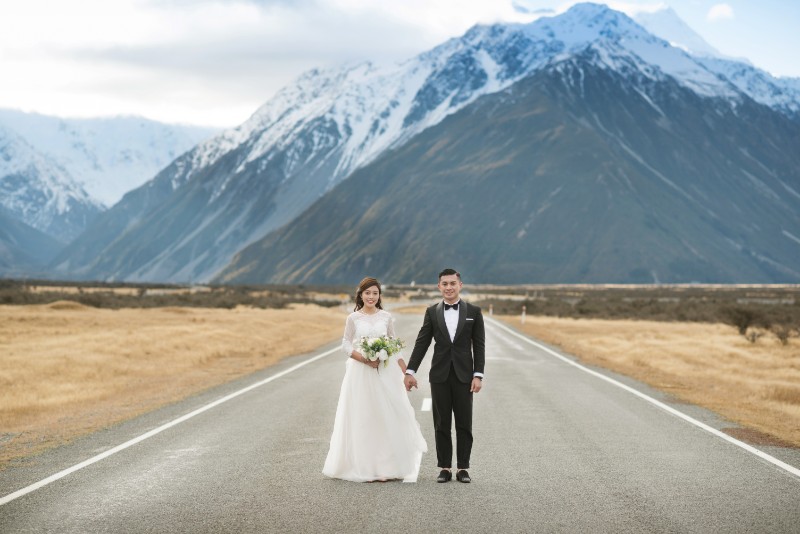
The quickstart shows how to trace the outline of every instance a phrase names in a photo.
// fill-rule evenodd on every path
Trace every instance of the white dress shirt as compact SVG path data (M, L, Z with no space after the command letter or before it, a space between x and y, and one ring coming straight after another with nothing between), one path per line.
M454 337L457 330L458 323L459 317L459 310L452 308L444 310L444 317L446 325L451 341L454 341ZM453 304L456 304L462 305L460 300Z

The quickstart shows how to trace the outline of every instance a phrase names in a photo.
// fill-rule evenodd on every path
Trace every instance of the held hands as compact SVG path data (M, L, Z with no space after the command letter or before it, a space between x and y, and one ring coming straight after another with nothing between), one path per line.
M482 380L478 377L473 377L473 379L471 383L470 392L473 393L477 393L481 390L482 386Z
M411 391L412 388L418 388L417 379L412 375L406 374L404 377L404 385L407 391ZM474 393L478 393L482 388L482 380L478 377L474 377L471 383L470 388L470 392Z
M413 375L407 374L404 377L404 385L407 391L411 391L412 388L417 388L418 386L416 378Z

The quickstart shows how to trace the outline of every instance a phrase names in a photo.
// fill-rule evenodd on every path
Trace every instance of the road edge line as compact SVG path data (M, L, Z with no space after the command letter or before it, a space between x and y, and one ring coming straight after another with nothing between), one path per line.
M795 476L800 478L800 469L778 459L761 450L734 438L670 406L608 376L588 368L517 332L495 319L487 319L494 325L552 355L566 363L596 377L606 381L656 406L681 419L726 441L782 469Z
M0 498L0 507L21 497L104 459L158 434L243 394L284 376L306 365L340 350L339 346L310 358L274 375L236 391L201 407L195 410L108 450L23 488Z

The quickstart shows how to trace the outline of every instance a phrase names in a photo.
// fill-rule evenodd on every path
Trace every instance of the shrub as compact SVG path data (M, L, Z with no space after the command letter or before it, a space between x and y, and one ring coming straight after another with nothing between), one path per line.
M772 331L778 339L781 344L785 346L788 345L789 339L793 334L794 329L786 325L776 325L772 327Z
M723 309L723 315L727 320L728 323L738 328L740 334L745 335L748 328L756 322L759 318L759 314L753 310L742 307L727 307Z
M328 290L339 292L339 288L305 288L301 286L276 286L256 287L234 286L217 286L195 291L189 287L156 285L116 285L98 283L94 286L83 283L73 284L65 282L37 283L40 287L52 286L52 291L32 291L24 284L17 282L4 280L0 285L0 304L16 305L45 304L61 300L78 302L84 305L99 308L116 309L123 308L190 307L222 308L231 309L241 305L262 308L283 308L292 303L311 303L328 307L338 306L341 301L335 298L321 300L308 294L312 291L324 293ZM55 288L66 286L77 287L78 293L60 291ZM133 292L116 292L117 288L135 288Z
M754 344L758 339L764 335L765 334L761 331L753 329L751 329L745 334L745 338L749 341Z

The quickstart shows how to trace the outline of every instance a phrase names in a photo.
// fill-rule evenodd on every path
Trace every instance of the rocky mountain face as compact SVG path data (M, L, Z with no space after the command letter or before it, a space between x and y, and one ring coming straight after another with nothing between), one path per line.
M17 134L0 126L0 205L6 210L8 215L50 236L62 246L77 237L103 209L102 204L90 197L70 174L47 157L38 152Z
M68 243L80 235L93 220L107 208L103 203L117 201L124 191L141 184L181 153L212 133L212 129L167 125L132 117L101 119L64 119L0 108L0 206L5 210L0 224L3 270L6 274L46 276L47 272L40 263L49 261ZM43 233L51 239L35 234L33 230ZM41 244L47 243L47 249L42 251Z
M9 109L0 109L0 124L13 131L22 138L35 150L63 169L81 185L91 197L106 206L111 206L120 200L124 194L151 179L161 170L183 153L216 134L220 130L212 128L161 123L138 117L119 117L84 119L74 119L55 117Z
M12 215L4 208L0 206L0 275L8 277L37 277L44 276L44 267L52 258L62 245L49 236L22 222Z
M686 209L699 209L695 191L683 181L704 182L707 164L691 159L679 168L663 169L633 142L601 144L601 129L610 118L591 129L578 128L610 113L631 117L631 122L650 120L651 115L633 115L614 98L642 99L658 124L678 129L697 122L672 115L652 98L664 92L686 99L684 106L708 117L708 109L734 110L757 109L770 116L765 122L796 125L800 91L796 81L773 78L764 72L727 59L694 55L653 35L621 13L593 4L578 4L561 16L540 19L528 25L506 24L474 27L463 36L400 64L381 66L365 63L334 70L308 72L257 111L245 124L214 137L175 160L151 181L125 196L58 256L52 265L61 276L138 281L207 281L216 275L237 253L255 242L226 269L222 279L237 281L236 271L260 272L271 280L294 280L318 275L302 273L293 255L311 254L313 237L334 228L342 232L340 213L331 213L329 225L308 226L318 198L327 203L333 194L348 197L352 179L392 163L418 170L419 179L436 183L414 182L417 192L437 190L446 172L432 174L417 161L396 160L457 116L481 118L459 123L465 138L480 132L487 117L475 111L480 102L505 98L533 79L549 78L571 90L572 98L583 99L586 107L567 112L561 99L536 102L556 106L547 112L575 128L562 130L592 141L604 150L623 150L619 158L606 161L607 171L621 181L622 173L612 165L624 165L626 177L639 167L656 169L662 183L682 184L670 189L687 203ZM510 146L520 145L541 156L536 162L521 159L508 168L501 160L481 163L524 175L525 163L548 169L565 181L587 150L558 136L561 158L541 149L534 126L518 124L517 137L497 137ZM606 98L609 109L600 109L582 89L600 81L580 78L595 70L618 81ZM290 255L267 251L265 243L303 229L308 240ZM295 269L257 269L252 251L261 248L267 265L277 257ZM642 274L637 267L625 270L633 280L666 277L670 266L661 263L655 273ZM626 135L655 135L661 128L645 122L630 127ZM750 128L751 136L736 137L741 149L752 154L758 139ZM729 147L717 147L721 133L707 128L709 149L729 154ZM387 196L390 174L372 176L378 191ZM680 152L673 144L690 142L676 136L663 138L665 153ZM568 271L571 281L591 280L588 270ZM507 152L505 147L482 147L483 158ZM773 169L793 192L800 188L793 179ZM553 189L529 191L529 209L538 194L549 195ZM468 157L453 146L453 169L463 169L455 156ZM522 180L520 175L497 176L498 182ZM680 276L694 276L702 270L686 267ZM605 255L599 248L585 251L597 257ZM350 275L339 262L341 280ZM789 155L775 165L782 170ZM333 270L319 278L333 280ZM483 196L461 202L480 203ZM405 278L410 272L391 272ZM506 270L515 271L511 258ZM706 195L720 194L704 188ZM509 220L499 230L508 231Z
M747 97L738 100L701 96L663 74L656 75L631 62L628 69L618 69L623 57L609 58L607 50L593 49L555 64L497 94L488 95L357 172L292 223L242 251L218 279L230 283L282 282L303 283L349 283L367 273L391 282L432 281L443 266L457 266L468 280L501 283L546 282L799 282L800 273L800 124Z

